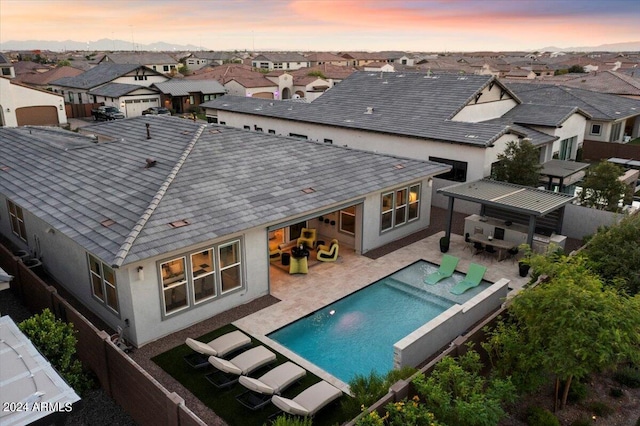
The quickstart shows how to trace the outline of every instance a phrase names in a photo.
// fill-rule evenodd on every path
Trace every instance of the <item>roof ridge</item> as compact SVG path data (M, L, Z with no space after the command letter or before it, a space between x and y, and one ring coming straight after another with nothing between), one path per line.
M200 125L198 130L183 152L179 159L158 190L149 204L132 229L129 233L124 242L116 254L113 262L112 267L117 268L122 265L134 242L144 227L166 193L170 185L174 180L185 162L187 158L192 151L201 134L207 126L205 125Z
M586 101L580 97L571 92L573 91L571 90L585 90L587 89L574 88L570 88L562 86L555 86L557 87L564 92L573 98L577 99L582 102L583 102L599 112L605 116L611 118L609 114L594 106L593 104ZM597 93L599 92L595 92L593 93ZM589 91L592 92L594 91Z

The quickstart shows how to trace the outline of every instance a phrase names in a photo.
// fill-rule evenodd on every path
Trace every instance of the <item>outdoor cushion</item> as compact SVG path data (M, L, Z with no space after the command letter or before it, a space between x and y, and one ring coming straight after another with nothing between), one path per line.
M238 330L224 334L208 343L204 343L188 337L185 342L190 348L199 353L207 355L222 357L227 354L243 347L251 344L251 339L245 334L239 330Z
M275 361L276 355L265 347L263 346L257 346L229 360L225 360L211 355L208 360L210 364L220 371L236 375L245 375L271 362Z
M306 375L306 370L289 361L276 367L258 378L252 378L245 376L240 377L239 383L248 389L259 393L271 395L278 394L293 383Z
M292 399L285 398L275 395L272 398L272 403L285 412L290 414L304 416L312 416L328 404L342 395L341 391L324 380L313 385L302 392Z

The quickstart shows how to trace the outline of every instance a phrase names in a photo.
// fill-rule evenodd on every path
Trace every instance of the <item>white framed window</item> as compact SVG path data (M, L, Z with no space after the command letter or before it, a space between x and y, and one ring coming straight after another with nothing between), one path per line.
M570 138L564 139L561 142L560 146L560 150L557 157L561 160L567 160L571 158L572 151L574 145L577 140L576 136Z
M215 270L213 260L213 249L208 249L190 255L193 287L194 303L198 303L212 298L216 296Z
M224 293L242 286L241 262L240 249L240 241L238 240L219 246L218 250L219 258L219 267L221 274L221 291Z
M383 193L381 197L381 233L403 225L419 218L420 204L420 184L412 184L407 187L399 188L391 192Z
M593 124L591 125L590 134L593 135L601 135L602 127L600 124Z
M620 138L622 126L622 122L616 122L612 127L610 140L608 141L613 142L618 141Z
M351 206L347 208L340 210L339 215L339 231L351 235L355 235L356 214L356 210L355 206Z
M114 271L111 267L92 255L88 254L89 269L90 275L92 293L94 297L117 314L119 312L119 308L116 279Z
M185 257L179 257L168 261L161 263L160 267L161 271L162 287L164 307L167 314L187 307L189 303L187 296L187 286L186 263Z
M11 227L12 232L22 240L26 242L27 240L27 236L26 229L24 221L24 217L22 208L18 206L14 203L9 200L7 200L10 221Z

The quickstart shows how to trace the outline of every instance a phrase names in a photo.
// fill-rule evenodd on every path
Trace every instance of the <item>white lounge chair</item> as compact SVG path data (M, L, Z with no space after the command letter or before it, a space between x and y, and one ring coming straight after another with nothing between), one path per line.
M185 344L195 351L195 354L190 354L184 357L185 361L194 368L200 368L208 365L208 356L212 356L223 357L247 346L251 345L251 339L239 329L225 334L207 343L190 338L185 339Z
M278 394L306 375L306 370L299 366L289 361L288 361L271 370L258 378L253 378L246 376L239 377L239 383L249 390L237 396L236 399L243 405L253 410L260 408L267 404L271 399L271 395Z
M226 387L238 381L238 376L242 375L246 375L276 360L276 355L264 346L258 346L244 352L229 360L227 360L214 356L208 358L209 363L219 370L204 377L218 387Z
M272 401L274 405L283 411L289 414L308 417L316 414L321 409L342 395L341 391L324 380L310 387L305 390L292 399L285 398L278 395L272 396Z

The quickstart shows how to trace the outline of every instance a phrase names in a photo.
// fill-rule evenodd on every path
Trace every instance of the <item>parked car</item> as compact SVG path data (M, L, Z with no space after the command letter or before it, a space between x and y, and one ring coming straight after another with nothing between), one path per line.
M142 112L142 115L165 115L165 114L169 115L172 113L167 108L163 107L150 107Z
M126 117L118 108L111 106L101 106L96 109L92 109L92 114L95 120L109 120L122 119Z

